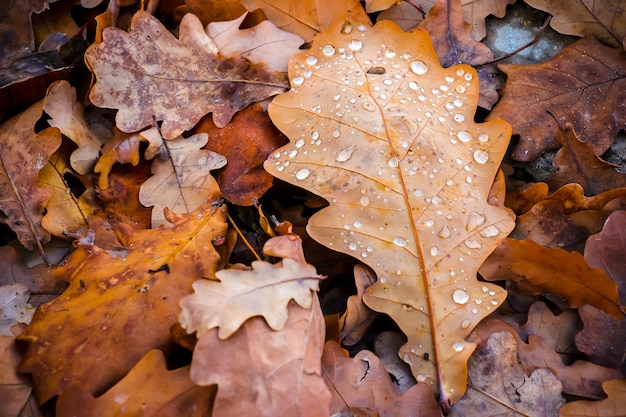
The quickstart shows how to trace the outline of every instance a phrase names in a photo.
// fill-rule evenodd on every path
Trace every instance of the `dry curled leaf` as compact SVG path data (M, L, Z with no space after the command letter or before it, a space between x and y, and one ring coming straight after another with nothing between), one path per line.
M192 291L192 282L204 276L213 277L220 257L211 242L223 238L225 231L225 206L216 207L209 204L188 215L167 214L173 226L140 231L127 224L117 224L115 228L122 246L98 245L93 241L99 237L91 229L78 239L78 247L64 264L53 271L57 278L69 282L69 286L61 296L38 308L31 324L19 337L30 345L18 370L32 374L38 402L44 403L71 384L79 384L89 394L100 394L130 371L140 357L153 348L166 349L171 342L169 329L177 320L180 299Z
M487 119L505 119L513 125L513 132L521 136L510 157L519 161L532 161L545 150L556 148L558 143L554 137L555 121L548 111L560 121L571 123L581 140L592 145L597 155L601 155L609 148L620 129L624 128L626 116L626 95L622 93L626 88L626 51L605 46L592 38L584 38L573 43L564 48L550 60L532 65L517 65L503 64L499 66L507 75L507 81L501 93L502 97Z
M376 274L368 267L358 263L354 268L354 278L357 289L357 294L349 297L347 301L346 312L339 317L339 327L341 331L341 341L343 345L350 346L355 345L363 336L378 316L376 312L371 310L363 301L363 296L367 288L376 282Z
M199 19L190 13L181 20L178 40L155 18L145 12L140 11L134 14L129 33L115 28L105 28L103 42L90 47L85 54L85 59L97 79L89 95L91 102L97 106L119 109L116 118L117 127L124 132L131 133L162 120L161 130L165 139L174 139L193 126L206 114L212 111L215 124L221 128L229 123L233 115L253 102L262 100L283 91L287 87L283 75L266 71L265 67L252 64L243 57L225 59L218 56L219 50L205 32Z
M487 281L510 280L517 282L520 288L533 295L543 292L549 292L565 297L572 308L576 308L586 304L590 304L602 309L616 317L623 317L618 298L618 289L615 283L606 277L605 273L599 269L589 267L580 253L576 252L568 252L559 248L547 248L536 243L531 240L520 240L509 238L502 239L496 249L481 266L479 272Z
M502 120L479 125L472 122L478 99L478 83L474 69L464 64L445 69L440 66L426 32L403 33L394 23L383 21L373 27L347 17L316 37L310 50L295 56L290 62L289 75L293 89L273 100L268 110L275 125L291 139L291 143L273 153L264 166L273 175L324 197L331 204L310 218L307 230L314 239L334 250L353 255L374 269L379 280L368 289L364 299L369 307L392 317L409 339L399 354L411 367L416 379L440 388L442 401L455 401L463 395L466 382L466 363L475 346L464 339L476 324L504 300L506 293L498 286L477 282L475 271L496 244L513 226L512 214L508 210L489 205L486 200L509 139L510 127Z

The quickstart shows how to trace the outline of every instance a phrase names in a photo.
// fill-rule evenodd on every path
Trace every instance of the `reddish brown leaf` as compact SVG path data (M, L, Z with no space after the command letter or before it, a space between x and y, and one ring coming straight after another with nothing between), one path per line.
M50 240L50 235L41 225L44 207L53 191L38 187L38 173L46 164L49 158L61 144L61 135L57 128L48 128L37 134L33 131L35 124L42 114L43 101L34 105L24 112L14 117L0 126L0 210L5 214L0 217L0 221L6 224L16 233L20 243L30 250L38 248L45 258L41 244Z
M212 22L223 21L229 21L237 18L247 11L239 0L184 0L184 6L179 6L174 12L175 16L182 18L186 13L191 13L195 15L202 21L203 25L207 25Z
M206 117L195 127L194 132L206 132L211 138L205 148L224 156L228 162L226 166L217 173L217 180L223 197L234 204L245 206L251 205L265 193L272 184L273 177L262 168L263 163L272 152L286 142L286 138L274 127L266 113L259 105L253 105L235 115L231 123L223 128L217 128L210 118Z
M462 63L478 67L477 71L480 82L480 91L479 106L489 109L497 102L499 97L496 90L497 84L497 78L489 75L497 72L494 66L478 66L487 62L494 58L493 54L488 47L472 38L472 26L463 20L463 9L460 1L438 0L430 10L426 18L420 23L419 28L428 31L442 66L447 67Z
M85 54L86 61L98 80L90 91L90 100L97 106L119 109L116 117L117 127L124 132L134 132L152 124L154 120L163 121L161 128L164 138L173 139L194 126L202 116L212 111L215 125L222 127L229 123L233 115L250 104L281 92L287 87L284 76L278 73L269 73L264 67L256 66L241 57L225 59L218 56L218 49L205 32L201 22L192 14L185 15L179 27L180 38L176 39L158 20L145 12L139 11L134 16L128 33L115 28L104 29L104 42L92 46Z
M626 174L615 171L619 166L604 161L595 154L594 147L587 143L581 141L576 134L571 124L567 123L565 130L557 128L555 132L555 137L562 146L554 158L553 165L559 168L558 172L550 177L548 183L551 188L557 188L570 183L578 183L583 187L586 195L596 195L617 188L626 187Z
M395 387L379 358L371 352L362 349L353 359L345 354L337 343L328 341L325 345L322 359L323 373L327 386L331 388L332 398L330 409L331 415L353 415L340 413L350 413L354 410L371 410L369 415L384 417L402 416L407 417L440 417L441 413L430 388L425 383L418 383L402 394Z
M19 337L30 344L19 371L32 373L37 397L41 404L57 394L71 384L80 384L85 391L91 394L100 394L125 375L145 353L154 348L166 348L170 342L169 328L177 321L178 303L181 297L190 293L192 282L201 277L213 277L219 257L211 242L225 235L225 206L215 207L208 205L186 216L169 213L168 218L174 226L148 230L137 230L126 224L115 225L123 247L99 246L93 243L94 235L93 231L78 239L78 247L65 264L54 269L55 276L71 284L64 294L52 301L39 307L31 324Z
M591 361L597 364L608 367L617 369L626 374L626 337L626 319L622 318L618 319L601 310L597 309L589 305L579 307L579 313L584 325L584 329L576 335L575 339L577 348L581 351L587 354Z
M590 266L604 270L608 277L619 286L622 306L626 306L626 211L621 210L611 213L607 219L601 232L591 236L587 239L584 252L585 259Z
M513 133L521 136L511 155L517 161L532 161L545 150L556 148L559 144L554 137L555 121L546 111L550 111L558 120L571 123L581 140L592 145L597 155L603 154L613 142L619 130L623 129L626 116L626 96L622 93L626 88L626 51L605 46L592 38L584 38L565 47L549 61L532 65L499 65L508 77L502 93L502 97L487 119L503 118L513 124Z
M538 294L542 292L550 292L561 296L567 299L571 307L575 308L587 304L591 304L608 312L616 317L624 317L619 305L617 286L610 280L606 276L602 270L590 268L586 263L582 255L576 252L568 252L559 248L549 249L530 240L521 240L506 238L501 240L496 249L487 259L480 268L479 272L487 281L512 280L516 282L531 294Z
M71 385L60 394L56 404L56 417L74 417L88 412L90 416L107 417L130 416L143 417L179 416L196 417L210 417L216 390L216 386L200 387L192 383L189 377L189 366L169 371L166 367L165 358L161 350L149 350L121 381L96 399L79 384Z
M330 393L324 384L321 374L321 358L324 340L324 319L316 297L307 310L291 302L288 308L288 319L284 328L279 332L270 329L263 318L254 317L244 323L240 329L225 341L218 337L218 329L212 329L201 337L195 347L191 367L191 380L200 385L218 384L218 390L213 413L213 417L251 416L266 417L327 417L330 400Z

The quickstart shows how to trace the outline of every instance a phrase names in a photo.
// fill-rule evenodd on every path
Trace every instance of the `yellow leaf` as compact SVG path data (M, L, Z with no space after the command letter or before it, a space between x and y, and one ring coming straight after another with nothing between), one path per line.
M409 338L399 355L409 364L417 380L427 382L440 391L442 401L456 401L465 393L468 359L476 345L464 340L478 322L497 308L507 295L499 286L477 282L476 271L482 262L514 225L511 211L488 204L489 191L508 143L512 128L503 120L477 124L473 120L478 98L478 79L474 69L466 65L441 68L426 32L403 33L394 23L384 21L372 26L346 17L315 38L311 49L294 57L290 63L289 72L292 90L274 99L268 110L273 122L291 139L291 143L277 150L265 163L265 168L275 176L327 198L331 205L311 217L307 230L314 239L331 248L354 256L375 270L379 281L367 289L364 299L368 307L391 316Z

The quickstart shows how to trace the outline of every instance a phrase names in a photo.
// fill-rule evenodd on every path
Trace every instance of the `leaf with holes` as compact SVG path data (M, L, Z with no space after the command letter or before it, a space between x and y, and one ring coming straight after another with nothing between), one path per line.
M501 120L476 125L473 120L479 93L476 71L465 64L442 69L425 30L405 33L393 23L384 20L374 27L347 17L316 37L311 49L293 57L288 72L293 89L273 100L268 112L276 126L291 139L291 143L277 150L265 163L265 168L275 176L327 198L331 205L310 218L307 230L314 239L335 250L353 255L374 269L379 280L367 289L364 299L369 307L392 317L408 337L408 341L400 350L400 356L409 363L417 380L427 382L440 392L442 402L458 400L465 391L468 359L476 345L464 340L474 326L505 299L507 293L498 286L477 282L476 271L482 262L514 225L512 212L488 204L489 191L509 141L510 126Z

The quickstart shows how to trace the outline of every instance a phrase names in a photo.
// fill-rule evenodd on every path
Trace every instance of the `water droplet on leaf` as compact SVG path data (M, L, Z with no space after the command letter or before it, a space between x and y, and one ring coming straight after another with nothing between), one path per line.
M302 168L296 172L295 177L299 180L303 180L307 178L310 174L310 170L306 168Z
M460 289L458 289L453 292L453 296L452 297L454 302L458 304L465 304L469 301L469 297L468 293L464 290Z

